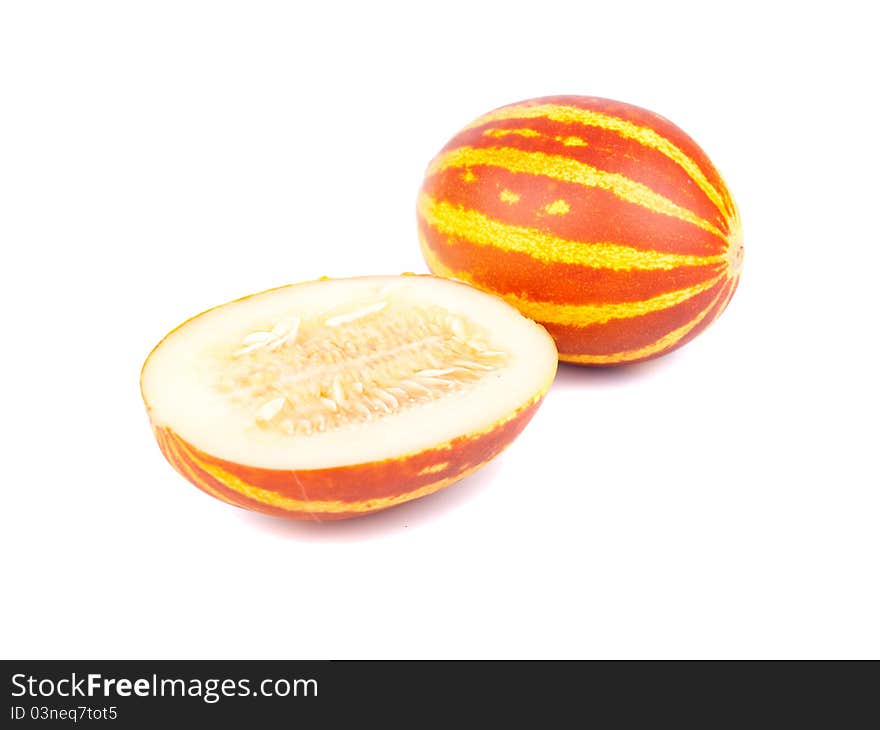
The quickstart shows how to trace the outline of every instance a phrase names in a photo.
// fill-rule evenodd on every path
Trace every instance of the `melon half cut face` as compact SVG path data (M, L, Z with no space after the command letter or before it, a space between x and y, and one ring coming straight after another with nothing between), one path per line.
M158 443L169 462L192 483L212 496L240 507L288 517L325 520L358 516L430 494L477 470L501 452L519 434L538 407L555 374L558 354L548 332L500 299L464 284L430 276L407 275L314 281L275 289L222 305L189 320L166 336L147 358L141 378L142 393Z

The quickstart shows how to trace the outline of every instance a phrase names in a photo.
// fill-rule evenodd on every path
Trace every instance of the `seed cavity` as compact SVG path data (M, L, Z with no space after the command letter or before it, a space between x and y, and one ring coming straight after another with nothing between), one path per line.
M218 392L252 415L257 427L292 437L307 436L384 418L409 408L465 390L508 363L509 354L491 347L489 333L466 318L438 306L416 307L389 299L322 316L305 318L292 314L266 324L243 337L221 368L216 385Z

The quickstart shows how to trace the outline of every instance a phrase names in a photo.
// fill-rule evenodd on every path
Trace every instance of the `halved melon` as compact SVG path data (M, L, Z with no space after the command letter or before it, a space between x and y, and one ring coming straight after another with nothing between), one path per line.
M547 332L501 299L463 284L430 276L407 275L314 281L282 287L225 304L190 319L166 336L147 358L141 377L142 393L158 443L169 462L192 483L214 497L240 507L287 517L324 520L354 517L428 495L468 475L495 457L520 433L537 409L555 374L558 354Z

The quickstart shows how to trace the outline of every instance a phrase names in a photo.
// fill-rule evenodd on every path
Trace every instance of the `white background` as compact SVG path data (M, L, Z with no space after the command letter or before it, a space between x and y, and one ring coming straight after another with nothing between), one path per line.
M2 586L0 652L5 658L672 657L880 657L880 501L877 456L878 91L874 25L856 3L835 2L832 13L806 3L479 3L5 2L0 10L0 243L2 247ZM723 173L742 209L747 263L740 289L719 321L684 350L647 364L614 371L563 367L544 405L522 437L482 473L428 499L346 524L290 523L229 508L192 488L165 463L153 442L138 391L139 367L164 332L204 308L268 287L315 277L426 270L417 247L414 205L425 164L446 140L473 117L504 103L557 92L602 95L638 104L668 116L697 139Z

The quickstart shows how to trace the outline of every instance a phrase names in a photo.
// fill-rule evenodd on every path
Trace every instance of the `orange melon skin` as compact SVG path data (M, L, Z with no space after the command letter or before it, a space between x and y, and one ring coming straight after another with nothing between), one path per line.
M289 471L268 469L233 463L201 451L183 439L170 428L154 424L153 430L163 455L178 472L194 485L211 496L238 507L281 517L320 521L345 519L364 515L401 504L433 493L476 471L501 453L523 430L543 400L546 388L530 401L488 429L467 435L419 452L388 460L325 469Z
M559 96L534 99L502 107L479 118L455 135L430 163L418 200L418 226L423 255L433 274L461 280L502 297L545 327L555 339L562 361L595 366L617 365L655 358L681 346L706 329L724 311L739 282L743 252L739 214L727 187L708 157L690 137L665 118L638 107L597 97Z

